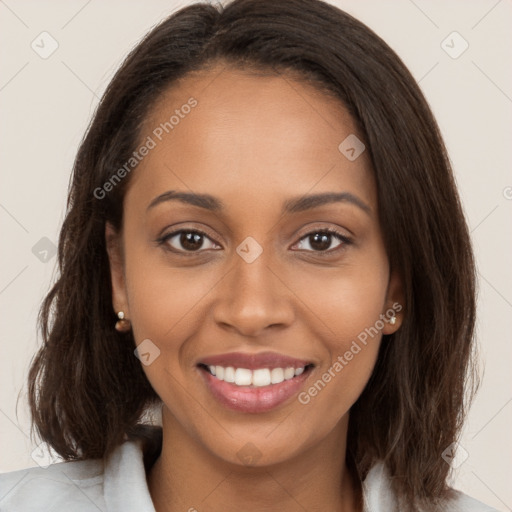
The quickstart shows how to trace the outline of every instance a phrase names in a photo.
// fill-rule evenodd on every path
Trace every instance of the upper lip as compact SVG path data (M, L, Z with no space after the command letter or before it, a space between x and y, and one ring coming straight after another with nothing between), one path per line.
M200 360L198 364L202 364L208 366L215 366L243 368L252 370L262 368L267 368L271 369L292 367L297 368L304 367L312 363L308 361L273 352L264 352L252 354L239 352L228 353L209 356Z

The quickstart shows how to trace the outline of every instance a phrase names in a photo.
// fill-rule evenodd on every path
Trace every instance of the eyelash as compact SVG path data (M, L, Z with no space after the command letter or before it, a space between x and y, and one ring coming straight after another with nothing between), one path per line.
M330 249L325 251L319 251L307 250L306 252L325 257L330 256L342 250L347 246L353 244L352 240L338 231L332 228L325 228L311 231L300 238L298 243L306 239L314 234L327 234L332 235L342 243L334 249ZM209 235L201 230L191 229L181 229L165 235L157 239L156 241L159 246L168 246L168 241L177 235L184 233L188 233L197 234L207 238L213 241ZM203 250L191 251L178 250L174 248L165 247L165 249L180 255L187 257L196 255Z

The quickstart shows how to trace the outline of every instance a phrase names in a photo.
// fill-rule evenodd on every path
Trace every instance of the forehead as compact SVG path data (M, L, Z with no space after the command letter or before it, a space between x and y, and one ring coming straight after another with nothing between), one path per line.
M257 73L218 66L207 70L189 74L165 92L150 111L141 131L141 144L150 137L155 147L143 158L133 175L131 188L142 189L147 198L160 194L167 189L191 190L240 199L242 192L246 191L246 200L256 205L263 195L271 202L273 197L294 194L351 188L369 203L376 201L372 171L367 154L363 153L356 161L350 161L339 151L339 146L347 137L357 135L361 140L354 121L339 100L287 75Z

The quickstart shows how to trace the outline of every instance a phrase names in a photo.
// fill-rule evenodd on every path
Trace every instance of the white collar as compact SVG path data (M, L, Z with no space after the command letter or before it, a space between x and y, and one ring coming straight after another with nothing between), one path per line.
M104 468L104 498L108 511L126 511L133 510L139 512L156 512L149 491L146 478L141 441L127 441L117 448L106 462ZM363 492L364 512L395 512L399 510L398 501L391 485L391 478L386 467L382 462L378 462L370 470L362 484ZM498 512L497 510L482 503L458 491L453 491L453 499L446 502L443 508L444 512Z
M143 460L143 454L140 442L127 441L115 450L105 466L104 473L104 495L108 510L138 510L146 512L155 512L147 484L146 475ZM364 507L364 512L392 511L397 509L396 499L391 490L387 470L381 462L372 467L363 483Z
M106 462L104 472L104 496L108 511L112 511L137 510L143 512L156 512L148 488L143 460L143 454L140 442L130 441L126 441L113 452L111 456Z

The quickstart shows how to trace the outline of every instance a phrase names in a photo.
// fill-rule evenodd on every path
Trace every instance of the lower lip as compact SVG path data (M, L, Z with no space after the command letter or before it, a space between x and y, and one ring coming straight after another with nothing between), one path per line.
M253 413L259 413L268 411L277 407L298 393L311 371L311 367L309 367L300 375L284 381L278 384L258 387L238 386L216 378L204 368L200 366L200 370L206 382L207 386L213 395L220 403L229 408L240 412Z

